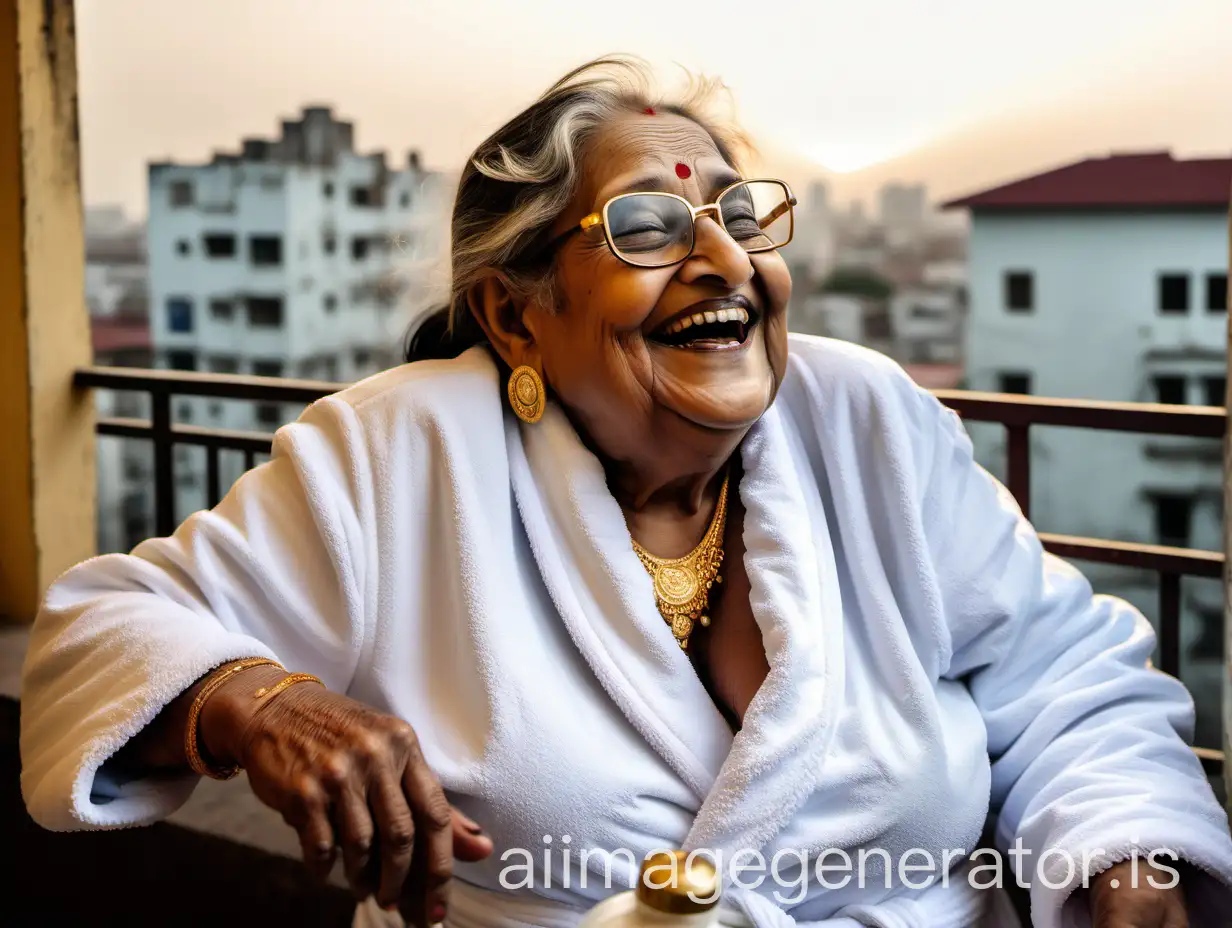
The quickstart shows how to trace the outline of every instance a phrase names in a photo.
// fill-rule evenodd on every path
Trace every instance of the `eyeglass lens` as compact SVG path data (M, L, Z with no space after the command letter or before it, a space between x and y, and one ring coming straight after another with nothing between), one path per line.
M609 204L606 217L607 227L612 243L620 256L631 263L646 266L664 266L684 259L690 252L693 242L693 221L691 211L685 203L672 197L652 194L631 194L616 199ZM779 183L767 181L752 181L729 189L717 202L727 234L748 251L770 250L790 240L792 217L786 189Z

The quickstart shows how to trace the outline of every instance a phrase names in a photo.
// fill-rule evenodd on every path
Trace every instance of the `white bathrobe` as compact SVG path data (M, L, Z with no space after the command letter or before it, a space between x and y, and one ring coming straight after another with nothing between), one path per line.
M864 884L827 888L812 879L803 894L767 878L759 888L728 887L729 920L758 926L957 928L978 923L995 895L962 879L961 852L976 849L991 803L1002 848L1020 839L1037 927L1088 925L1062 853L1095 873L1134 851L1166 847L1199 867L1196 927L1232 912L1232 846L1225 817L1187 744L1193 705L1182 685L1147 666L1155 642L1148 623L1125 602L1094 595L1078 571L1048 555L1005 491L977 465L958 419L884 357L843 343L795 336L782 392L742 445L745 565L770 671L734 737L656 610L651 586L599 463L553 404L538 425L523 425L507 411L496 366L483 348L454 360L403 365L321 401L277 435L273 460L244 476L216 509L191 516L173 536L81 564L52 586L33 632L22 703L23 790L33 818L52 829L121 827L155 821L184 803L196 781L122 780L106 761L193 680L226 660L261 654L412 723L451 800L491 834L497 850L487 862L461 866L451 919L456 926L574 925L585 907L632 882L640 856L661 846L780 855L780 875L789 882L796 855L868 849ZM920 876L897 869L911 848L956 868L954 879L919 890ZM519 847L535 854L531 886L508 886ZM1032 875L1047 849L1046 881ZM579 889L583 849L590 883ZM614 866L611 890L597 875Z

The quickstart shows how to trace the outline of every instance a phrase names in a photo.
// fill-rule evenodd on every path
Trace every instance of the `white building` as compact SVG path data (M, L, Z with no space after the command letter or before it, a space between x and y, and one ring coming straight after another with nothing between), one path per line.
M1226 386L1226 334L1229 192L1232 187L1232 160L1174 160L1167 152L1087 160L946 204L971 210L969 318L967 324L967 384L971 389L1105 400L1223 405ZM1035 429L1032 436L1032 518L1042 531L1217 550L1221 549L1222 484L1219 442L1060 429ZM1218 581L1184 580L1184 641L1194 662L1217 661L1222 595ZM1153 618L1158 610L1155 575L1096 565L1082 565L1098 589L1127 597ZM1003 474L1003 437L1000 427L970 425L981 461ZM1210 705L1199 724L1215 725L1219 713Z
M350 381L397 362L407 321L403 300L421 283L410 274L439 246L443 195L437 176L422 169L417 153L410 152L401 168L390 170L384 153L355 153L352 124L336 120L327 107L308 107L299 120L283 122L279 139L244 139L238 154L217 154L206 164L153 163L149 167L149 246L152 335L159 366L175 369ZM298 412L275 405L182 400L172 409L176 420L205 426L271 431ZM195 449L181 448L177 459L178 519L204 504L204 455ZM224 484L238 474L238 461L224 472Z

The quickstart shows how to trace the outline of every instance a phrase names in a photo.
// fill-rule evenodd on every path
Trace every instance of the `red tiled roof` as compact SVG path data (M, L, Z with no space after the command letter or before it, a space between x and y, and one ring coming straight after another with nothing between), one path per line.
M95 356L117 351L133 349L149 349L151 345L149 325L147 320L114 316L112 317L92 317L91 322L92 344Z
M1088 159L948 202L943 208L1002 209L1118 209L1135 208L1158 209L1228 208L1232 195L1232 158L1175 160L1168 151Z

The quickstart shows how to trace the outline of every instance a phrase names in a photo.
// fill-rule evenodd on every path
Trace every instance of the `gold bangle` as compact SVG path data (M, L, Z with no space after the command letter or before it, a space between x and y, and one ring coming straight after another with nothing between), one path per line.
M236 776L240 769L237 764L226 767L213 767L205 761L200 751L198 727L201 712L207 699L227 680L235 674L253 667L270 665L283 669L278 662L267 658L247 658L220 666L209 675L191 705L185 730L185 754L191 769L199 775L225 781Z
M323 681L314 675L306 673L292 673L271 687L261 687L254 694L255 699L268 700L284 690L298 683L310 682L325 687Z

